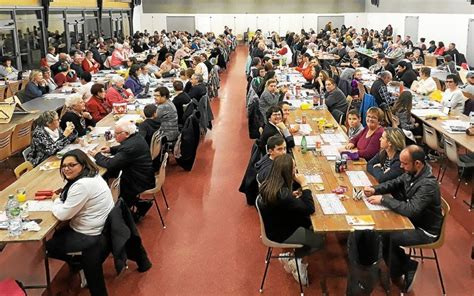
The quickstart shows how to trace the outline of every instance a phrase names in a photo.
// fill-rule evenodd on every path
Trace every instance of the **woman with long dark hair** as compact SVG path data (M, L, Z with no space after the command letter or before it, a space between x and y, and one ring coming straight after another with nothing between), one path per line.
M322 248L323 244L323 238L311 230L311 224L310 215L314 213L315 209L314 203L311 191L308 186L304 175L296 174L296 169L294 160L288 153L275 158L269 177L263 182L260 188L260 198L258 202L265 228L267 236L270 240L282 243L292 243L303 244L304 248L296 250L296 256L299 261L301 279L303 284L307 284L307 268L308 264L300 262L300 258L309 254ZM297 281L298 279L295 261L282 259L286 271L291 272ZM301 188L297 191L293 192L293 182L298 183Z
M55 232L52 239L46 243L48 256L54 258L72 263L72 256L67 254L74 252L82 252L80 265L84 272L91 295L108 295L103 276L100 252L98 246L106 220L114 205L112 194L105 180L100 176L98 167L94 163L83 151L76 149L68 152L63 156L60 166L60 173L66 182L59 197L54 200L52 211L53 215L60 221L69 221L68 225Z

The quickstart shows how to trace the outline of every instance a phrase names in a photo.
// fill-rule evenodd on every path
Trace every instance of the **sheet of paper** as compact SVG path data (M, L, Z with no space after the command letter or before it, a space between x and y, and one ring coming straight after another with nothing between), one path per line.
M316 197L325 215L332 214L343 214L347 213L347 212L344 206L337 195L335 194L316 194Z
M27 203L29 212L44 211L52 211L53 201L51 200L45 200L39 201L33 200L29 200L25 203Z
M308 124L290 124L290 127L293 128L294 128L299 125L299 133L306 135L309 135L311 133L312 129L310 125Z
M314 135L316 136L306 136L307 146L308 147L312 148L316 147L316 143L317 141L321 141L321 137L318 135ZM301 144L302 136L295 135L297 136L294 136L295 145L300 146Z
M354 187L358 187L371 186L372 184L364 171L346 171L346 173L348 176L351 183Z
M305 175L305 176L307 183L314 184L320 184L324 183L323 180L320 175L316 174L314 175Z
M369 210L373 211L377 211L390 210L390 209L384 206L380 205L374 205L369 203L367 198L366 197L362 198L362 199L366 205Z
M153 98L145 98L143 99L137 99L137 102L141 105L154 104L155 102Z
M346 143L347 141L347 139L343 134L339 133L330 134L326 134L322 133L321 136L324 142L327 143L333 144L336 143Z
M447 116L447 114L443 113L441 110L437 109L412 109L412 114L419 117L434 116L442 117L443 116Z
M340 153L337 146L329 145L322 145L321 147L321 151L324 156L336 156L340 155Z
M98 146L98 144L96 143L92 143L83 146L80 144L71 144L65 147L65 148L58 152L58 154L64 154L69 151L76 149L79 149L86 153L91 150L92 150Z
M140 115L138 114L127 114L123 116L116 122L132 121L135 122L140 118Z

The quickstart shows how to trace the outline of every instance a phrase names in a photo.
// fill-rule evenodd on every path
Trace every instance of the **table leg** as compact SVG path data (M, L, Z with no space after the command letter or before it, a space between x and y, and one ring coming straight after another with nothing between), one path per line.
M51 291L50 287L51 281L50 276L49 259L48 254L46 248L46 241L45 237L42 241L44 255L44 259L46 278L46 285L47 295L51 295Z

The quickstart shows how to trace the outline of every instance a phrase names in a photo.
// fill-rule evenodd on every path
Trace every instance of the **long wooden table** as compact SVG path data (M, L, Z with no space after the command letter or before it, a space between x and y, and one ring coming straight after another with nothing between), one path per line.
M335 173L335 161L329 161L323 156L316 156L310 150L304 155L298 145L293 151L298 171L305 174L316 171L322 178L324 182L324 191L318 191L318 186L315 184L309 184L313 194L324 193L331 193L333 189L339 186L346 186L348 190L345 194L348 198L344 199L342 203L347 210L347 214L343 214L325 215L316 199L315 198L316 211L311 217L313 228L315 232L350 232L356 230L346 222L345 215L372 215L375 223L374 230L386 232L408 230L414 228L409 219L392 211L373 211L369 210L363 201L357 201L352 199L352 191L353 187L346 173ZM307 123L311 126L313 135L320 134L316 118L325 118L328 123L338 126L336 122L328 110L303 110L297 109L290 113L290 122L295 122L296 117L301 118L303 111L307 117ZM348 170L366 171L366 163L356 164L348 160ZM372 184L377 184L377 181L367 173ZM340 127L336 132L340 132L344 134Z

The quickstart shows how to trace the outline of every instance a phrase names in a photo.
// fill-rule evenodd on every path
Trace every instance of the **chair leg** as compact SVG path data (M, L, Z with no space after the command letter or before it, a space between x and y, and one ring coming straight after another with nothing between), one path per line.
M437 255L436 250L433 249L433 252L436 263L438 273L440 281L442 288L443 295L446 295L445 287L444 284L441 271L440 268Z
M464 170L465 170L463 166L461 169L461 172L459 177L458 182L453 198L455 199L457 195L460 185L462 181L462 178L464 174Z
M165 224L160 210L157 202L155 194L153 194L153 199L159 215L163 228L166 229L166 225Z
M266 265L263 278L261 284L259 292L262 293L263 291L264 282L266 277L270 261L272 252L272 248L270 247L269 247L267 252L267 256Z
M446 172L447 168L447 163L444 167L444 170L441 164L440 167L439 172L440 174L442 169L443 171L441 175L441 179L440 177L439 182L440 183L442 182ZM439 175L438 173L438 177L439 179Z
M423 250L420 248L421 261L424 262Z
M268 248L265 260L265 264L266 263L270 260L271 254L270 256L271 253L270 248Z
M168 204L166 196L164 190L163 185L161 188L162 195L165 202L165 204L167 208L167 210L170 210L170 208Z
M298 260L296 259L298 259L295 255L295 263L298 276L298 278L300 289L301 296L305 295L303 294L303 290L301 281L301 277L299 269Z

